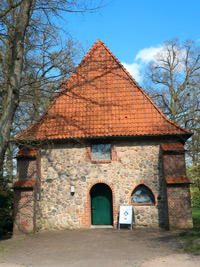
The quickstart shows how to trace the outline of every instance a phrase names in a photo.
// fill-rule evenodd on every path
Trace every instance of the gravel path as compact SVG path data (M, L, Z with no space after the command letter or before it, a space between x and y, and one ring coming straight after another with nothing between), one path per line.
M158 258L147 261L145 261L142 265L141 263L141 267L181 267L199 267L200 265L200 257L187 254L174 254L164 257Z
M0 241L0 247L4 247L4 252L0 254L0 267L17 267L21 266L38 267L53 267L51 266L60 267L64 266L75 267L84 267L93 266L98 267L117 266L154 267L161 266L163 267L168 266L173 267L175 266L186 267L200 266L200 256L194 256L183 253L182 245L177 240L170 232L160 230L138 229L131 231L127 230L105 229L92 229L88 230L59 231L40 233L24 238L19 239L15 238L10 240Z

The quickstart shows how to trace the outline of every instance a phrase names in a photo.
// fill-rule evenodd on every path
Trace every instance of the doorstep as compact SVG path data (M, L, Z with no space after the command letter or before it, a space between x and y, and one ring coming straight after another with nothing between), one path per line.
M91 227L89 228L94 229L113 229L113 226L111 225L91 225Z

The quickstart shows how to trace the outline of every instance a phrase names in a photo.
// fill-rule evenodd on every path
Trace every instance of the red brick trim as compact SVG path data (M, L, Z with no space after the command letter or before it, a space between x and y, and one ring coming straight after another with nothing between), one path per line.
M35 184L35 181L27 180L16 180L13 186L15 188L33 188Z
M186 176L181 175L183 176L173 176L165 177L165 180L167 184L190 184L190 182L188 176L184 175Z
M156 196L154 192L150 186L146 185L144 180L140 180L135 186L131 192L130 196L129 197L129 204L133 206L156 206L157 204L157 200ZM135 204L131 203L131 197L133 193L133 192L139 185L143 185L147 187L152 193L154 197L155 201L155 203L140 203L142 204L138 203Z
M23 148L19 149L19 150L16 156L17 157L36 157L39 151L39 148L26 149Z
M180 151L185 152L185 151L184 147L182 143L161 143L161 146L162 150L166 152L167 151Z
M86 143L85 145L86 149L85 156L85 161L89 162L93 164L111 163L113 161L117 161L117 152L115 151L113 143L111 141L111 160L92 160L91 157L91 147L92 143Z

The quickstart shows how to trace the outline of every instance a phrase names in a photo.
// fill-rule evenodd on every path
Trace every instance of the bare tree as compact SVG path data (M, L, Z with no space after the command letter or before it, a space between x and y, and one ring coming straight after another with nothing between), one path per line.
M52 32L52 29L45 29L45 32L41 32L39 35L34 33L36 37L34 41L32 39L33 34L31 31L31 42L26 39L25 46L24 57L23 80L24 85L21 89L20 94L20 101L14 117L15 135L24 130L39 118L54 97L55 95L62 86L62 80L68 78L74 69L78 58L80 57L80 51L78 45L70 37L64 42L59 36L59 28L56 33Z
M190 40L180 43L178 39L169 41L165 42L162 49L148 65L145 73L144 86L146 90L160 108L167 116L169 118L182 126L187 128L194 132L192 139L189 143L189 149L193 162L198 161L200 150L200 89L199 85L200 79L200 47L196 46L195 42Z
M32 87L27 86L27 82L33 82L30 73L26 72L27 68L24 64L25 58L28 54L25 52L34 50L38 44L37 41L33 47L31 39L31 31L37 33L44 33L51 29L49 32L56 34L55 33L58 28L54 23L55 20L65 16L66 12L78 12L95 11L101 5L94 1L92 6L88 5L88 2L83 0L73 0L69 1L65 0L51 0L47 1L43 0L3 0L0 4L0 55L1 71L2 73L0 81L1 85L0 106L0 169L2 170L3 163L10 136L14 117L20 102L20 97L26 90ZM40 77L44 78L47 72L51 71L53 67L49 67L56 65L57 54L50 53L49 56L50 62L55 64L43 65L43 69L39 73ZM34 79L39 77L36 72ZM36 82L41 83L41 79ZM64 57L59 57L64 60Z

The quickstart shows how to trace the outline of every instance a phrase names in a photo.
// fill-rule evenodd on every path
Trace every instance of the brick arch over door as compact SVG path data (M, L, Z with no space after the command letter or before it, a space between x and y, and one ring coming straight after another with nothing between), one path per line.
M113 186L106 182L102 180L100 180L90 185L87 192L87 200L84 205L84 212L79 216L81 221L81 223L80 221L82 227L89 228L91 225L91 199L90 194L91 190L96 184L100 184L102 183L108 186L110 189L112 193L112 197L113 211L113 226L116 227L117 227L117 214L116 207L115 194L113 188Z

